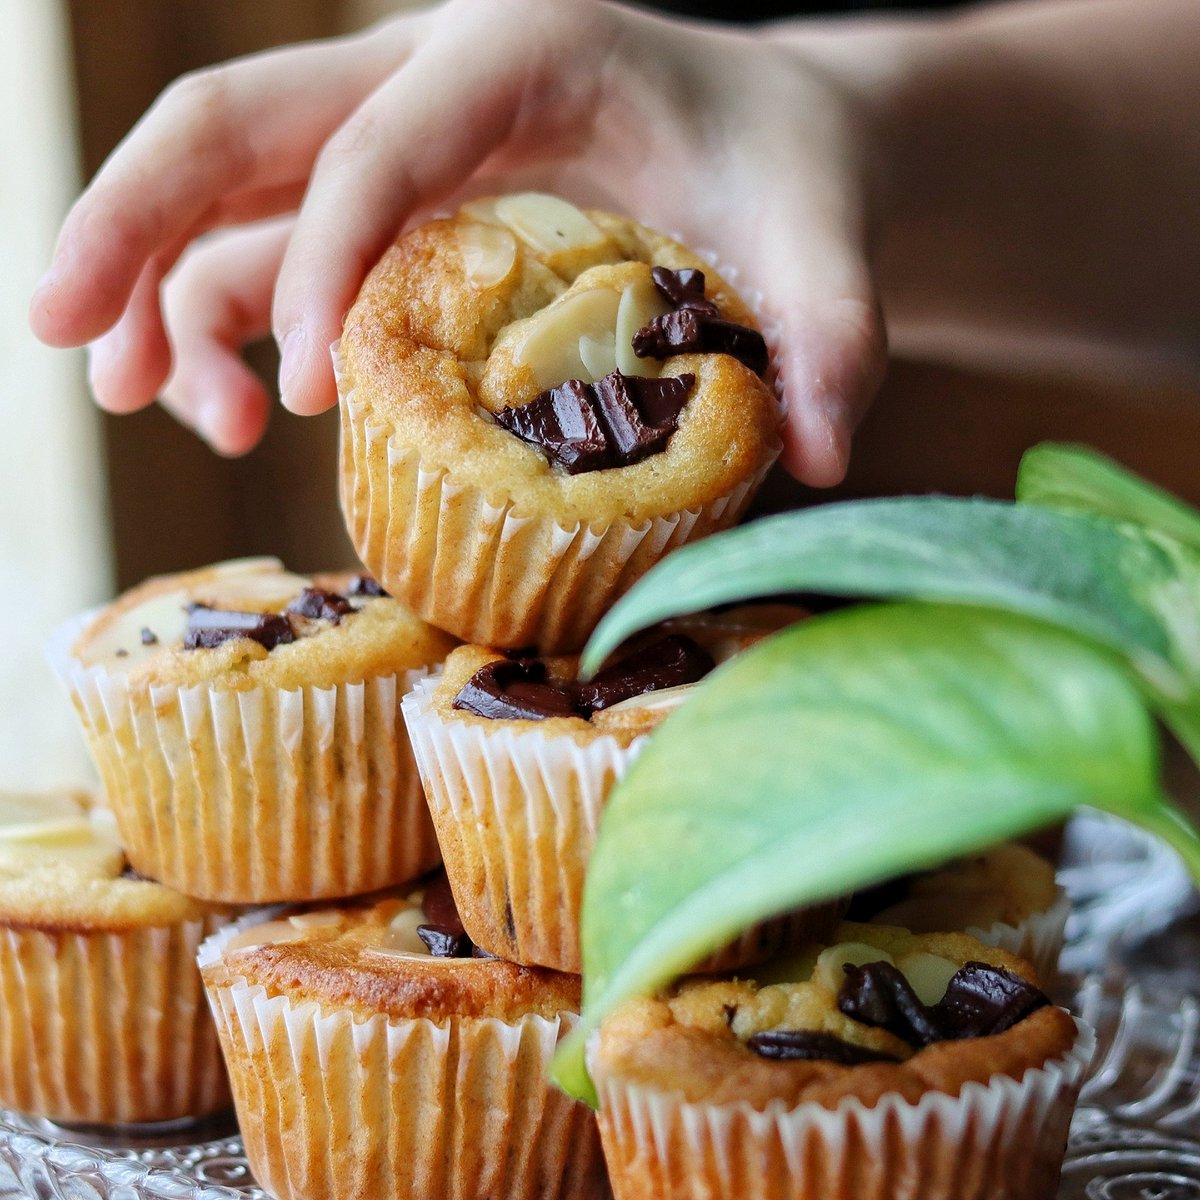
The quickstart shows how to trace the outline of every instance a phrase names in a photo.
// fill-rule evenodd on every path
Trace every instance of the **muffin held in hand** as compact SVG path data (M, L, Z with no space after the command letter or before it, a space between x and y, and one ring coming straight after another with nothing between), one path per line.
M399 710L400 699L416 678L444 658L454 641L417 618L365 576L298 576L271 559L251 559L153 579L60 633L51 655L70 692L134 867L192 896L237 903L311 899L365 892L416 878L440 859Z
M962 931L990 945L1016 953L1032 963L1042 981L1054 980L1070 907L1066 894L1056 885L1053 866L1033 850L1021 843L1003 843L977 854L958 859L941 867L893 880L854 896L849 913L855 919L902 927L912 932Z
M756 605L671 622L636 640L590 682L579 681L575 657L510 657L480 646L461 646L448 657L443 673L420 681L404 701L403 710L450 881L467 930L488 951L514 961L572 971L581 970L579 927L584 879L605 801L656 727L694 692L697 684L718 662L806 614L790 605ZM842 912L838 904L805 911L758 926L699 969L720 970L758 961L785 946L826 934Z
M961 934L916 935L890 927L844 923L831 946L816 946L792 981L766 985L743 979L684 982L662 997L628 1003L607 1019L589 1047L589 1066L599 1092L601 1129L616 1200L742 1200L749 1179L759 1200L1043 1200L1054 1195L1075 1100L1095 1041L1091 1031L1048 1002L1027 962Z
M578 1021L579 978L479 956L464 933L442 876L414 894L377 897L369 904L310 911L217 936L202 948L200 962L226 1056L246 1152L256 1178L278 1200L598 1200L609 1194L595 1119L589 1110L551 1087L544 1073L558 1042Z
M0 1105L62 1122L93 1124L142 1124L205 1116L229 1106L230 1094L214 1028L194 961L200 942L231 918L228 910L193 900L129 872L109 815L73 793L0 794Z
M372 271L348 316L336 357L342 401L342 504L352 540L361 558L391 592L432 623L474 643L559 653L577 649L616 598L670 549L735 522L779 450L780 409L767 382L767 347L746 306L725 281L684 247L623 217L579 210L556 196L523 194L473 202L449 219L433 221L406 234Z

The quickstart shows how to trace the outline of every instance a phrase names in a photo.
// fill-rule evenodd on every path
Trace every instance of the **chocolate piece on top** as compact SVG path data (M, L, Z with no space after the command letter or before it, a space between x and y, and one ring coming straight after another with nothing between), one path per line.
M885 1028L917 1048L938 1041L972 1038L1002 1033L1038 1009L1049 1004L1049 999L1032 983L1004 969L979 962L968 962L953 975L942 998L935 1006L922 1005L900 970L890 963L880 962L858 967L845 964L846 981L838 994L838 1008L846 1015L865 1024Z
M521 439L544 450L551 460L573 474L631 464L662 449L678 425L678 417L696 380L693 375L647 379L625 376L618 371L593 384L571 379L539 395L523 407L501 409L494 414L497 422Z
M489 719L515 719L538 720L557 717L586 715L576 707L570 685L559 685L547 682L545 665L535 660L499 660L487 664L475 673L454 699L452 706Z
M503 409L494 414L497 422L523 440L545 450L552 461L561 465L571 474L600 469L616 464L605 435L593 410L593 394L590 385L580 380L569 380L541 394L526 406Z
M703 297L704 273L696 270L673 271L662 267L653 267L651 274L658 291L676 309L652 320L634 335L632 344L636 356L663 359L680 353L724 353L732 356L761 376L769 365L766 342L757 330L720 318L717 306Z
M829 1061L845 1065L855 1065L874 1062L897 1062L892 1056L847 1042L833 1035L813 1030L767 1030L747 1038L746 1046L757 1054L765 1058L788 1061Z
M249 638L270 650L279 645L294 642L295 635L288 618L281 614L231 611L210 608L200 604L191 604L188 609L188 620L184 643L185 649L214 648L234 638Z
M158 636L148 627L142 627L140 631L140 640L143 645L153 645L158 643Z
M313 587L307 587L286 607L288 613L315 620L329 620L335 624L339 623L342 616L354 611L353 606L345 596L335 592Z
M677 309L691 309L698 313L712 317L720 316L717 304L705 297L705 276L702 270L690 268L676 270L656 265L651 270L651 278L660 294Z
M379 582L371 576L366 574L359 574L352 579L347 590L347 595L351 596L382 597L388 597L389 595Z
M914 1046L921 1047L943 1039L942 1030L933 1012L921 1003L908 980L896 966L885 960L858 966L847 963L844 967L846 978L837 996L837 1008L845 1015L866 1025L882 1028Z
M690 638L678 633L667 636L603 669L592 680L577 685L577 702L590 713L610 706L631 697L654 691L696 682L713 669L715 664L710 654Z
M424 924L417 927L416 932L433 957L442 958L472 958L473 942L463 933L459 933L433 925Z
M457 908L448 879L444 871L439 871L424 888L421 906L423 914L429 924L457 934L465 933Z
M1038 1009L1049 1004L1049 998L1030 982L1004 969L979 962L968 962L951 978L944 996L932 1010L939 1025L944 1039L960 1039L998 1034L1010 1028Z

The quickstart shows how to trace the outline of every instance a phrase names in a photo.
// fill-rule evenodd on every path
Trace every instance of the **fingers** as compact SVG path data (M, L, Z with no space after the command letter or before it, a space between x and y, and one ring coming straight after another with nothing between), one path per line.
M75 345L98 338L119 320L150 261L233 211L245 216L235 197L256 196L260 209L266 198L279 205L302 185L322 144L355 107L404 56L406 42L402 26L398 32L294 47L259 55L185 77L169 88L115 151L68 215L50 269L33 298L30 317L35 334L53 345Z
M260 440L269 418L270 398L261 381L241 358L242 346L268 332L273 286L293 222L287 218L214 235L190 249L163 288L163 307L174 353L174 367L162 395L162 402L181 422L194 429L218 452L230 456L246 453Z
M852 223L792 209L787 220L769 223L761 248L760 273L766 306L780 326L778 365L788 410L782 463L802 483L823 488L840 483L846 472L852 435L873 399L886 371L887 349L885 326L861 236Z
M555 39L550 5L524 5L542 19L521 18L521 4L449 5L441 25L401 71L389 78L336 134L318 160L279 279L272 322L281 348L280 391L284 405L298 414L319 412L336 402L328 351L366 274L414 211L439 200L460 185L485 158L506 145ZM562 111L553 111L544 124L563 119Z

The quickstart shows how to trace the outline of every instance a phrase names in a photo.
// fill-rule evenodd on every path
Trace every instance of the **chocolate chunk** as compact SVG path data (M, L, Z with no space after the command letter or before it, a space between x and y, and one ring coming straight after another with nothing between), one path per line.
M521 439L544 450L551 460L571 474L628 465L662 449L677 427L679 415L696 380L693 375L647 379L623 375L618 371L593 384L571 379L537 396L528 406L503 409L494 414L497 422Z
M672 311L654 319L634 335L632 344L636 356L663 359L680 353L724 353L732 356L761 376L768 366L768 353L765 341L757 330L720 318L717 305L703 297L704 273L696 270L672 271L660 266L651 270L652 278L661 295L676 308Z
M551 460L563 466L570 475L616 465L606 437L593 410L593 393L589 384L579 380L570 380L540 394L528 405L500 410L494 414L497 422L523 440L545 450Z
M384 590L381 584L371 576L364 574L359 574L353 578L347 590L347 596L388 597L390 594Z
M143 645L153 645L158 643L158 637L152 630L147 627L142 627L140 634L140 640Z
M493 954L485 950L481 947L477 945L473 945L471 952L471 957L475 959L486 960L497 960L499 956Z
M607 436L608 442L622 466L634 463L664 448L678 424L678 417L695 382L694 375L645 379L614 372L593 385L596 411Z
M578 684L577 702L590 713L606 708L623 700L657 690L697 682L715 667L714 661L709 653L685 635L672 634L602 670L590 682Z
M932 1011L945 1039L961 1039L998 1034L1012 1027L1036 1010L1049 1004L1049 998L1030 982L1004 969L979 962L968 962L951 978L945 994Z
M442 958L468 958L472 956L473 945L466 935L432 925L424 924L417 927L416 933L424 943L433 957Z
M537 660L499 660L487 664L475 673L454 698L453 707L489 719L515 719L538 720L556 717L585 715L575 705L572 686L547 683L545 665Z
M762 1057L786 1061L829 1061L845 1065L856 1065L873 1062L897 1062L892 1056L847 1042L833 1035L809 1030L772 1030L756 1034L747 1039L746 1046Z
M191 604L188 609L188 622L184 645L186 649L214 648L231 639L248 638L270 650L277 646L295 641L295 634L286 616L279 614L230 611L215 609L199 604Z
M660 266L651 268L651 278L660 294L676 308L690 308L699 313L715 317L720 314L715 303L705 297L705 276L703 270L688 268L674 270Z
M448 879L444 871L439 871L424 888L422 902L422 911L429 924L449 931L457 935L465 934Z
M342 616L355 610L347 598L335 592L322 589L309 587L304 589L286 608L288 613L315 620L329 620L335 624L339 623Z
M921 1047L943 1039L942 1030L934 1014L920 1001L908 980L896 966L883 960L859 966L847 963L844 967L846 978L838 994L837 1007L843 1014L869 1026L883 1028L913 1046Z
M119 658L127 657L129 655L129 651L124 648L118 648L115 652L115 656Z

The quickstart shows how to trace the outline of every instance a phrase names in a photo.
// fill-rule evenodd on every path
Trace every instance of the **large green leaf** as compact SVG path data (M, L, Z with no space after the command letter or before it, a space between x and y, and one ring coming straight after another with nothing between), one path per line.
M1119 658L1043 623L986 609L909 604L857 608L803 623L765 641L721 668L661 727L608 802L588 875L582 929L585 987L584 1026L557 1060L556 1079L571 1093L593 1099L582 1058L582 1039L621 1000L656 989L754 923L790 907L828 898L1036 828L1086 803L1120 814L1166 836L1200 868L1200 840L1159 793L1155 731L1133 680Z
M1098 516L995 501L926 497L833 504L768 518L688 546L669 556L644 578L605 616L587 648L583 667L591 671L633 631L667 617L741 599L795 591L950 602L991 607L1034 617L1076 632L1124 654L1162 700L1179 704L1200 687L1200 554L1168 538Z
M1044 443L1029 450L1021 461L1016 490L1018 501L1064 510L1086 512L1140 525L1167 535L1195 550L1200 550L1200 512L1105 456L1087 447L1053 443Z

